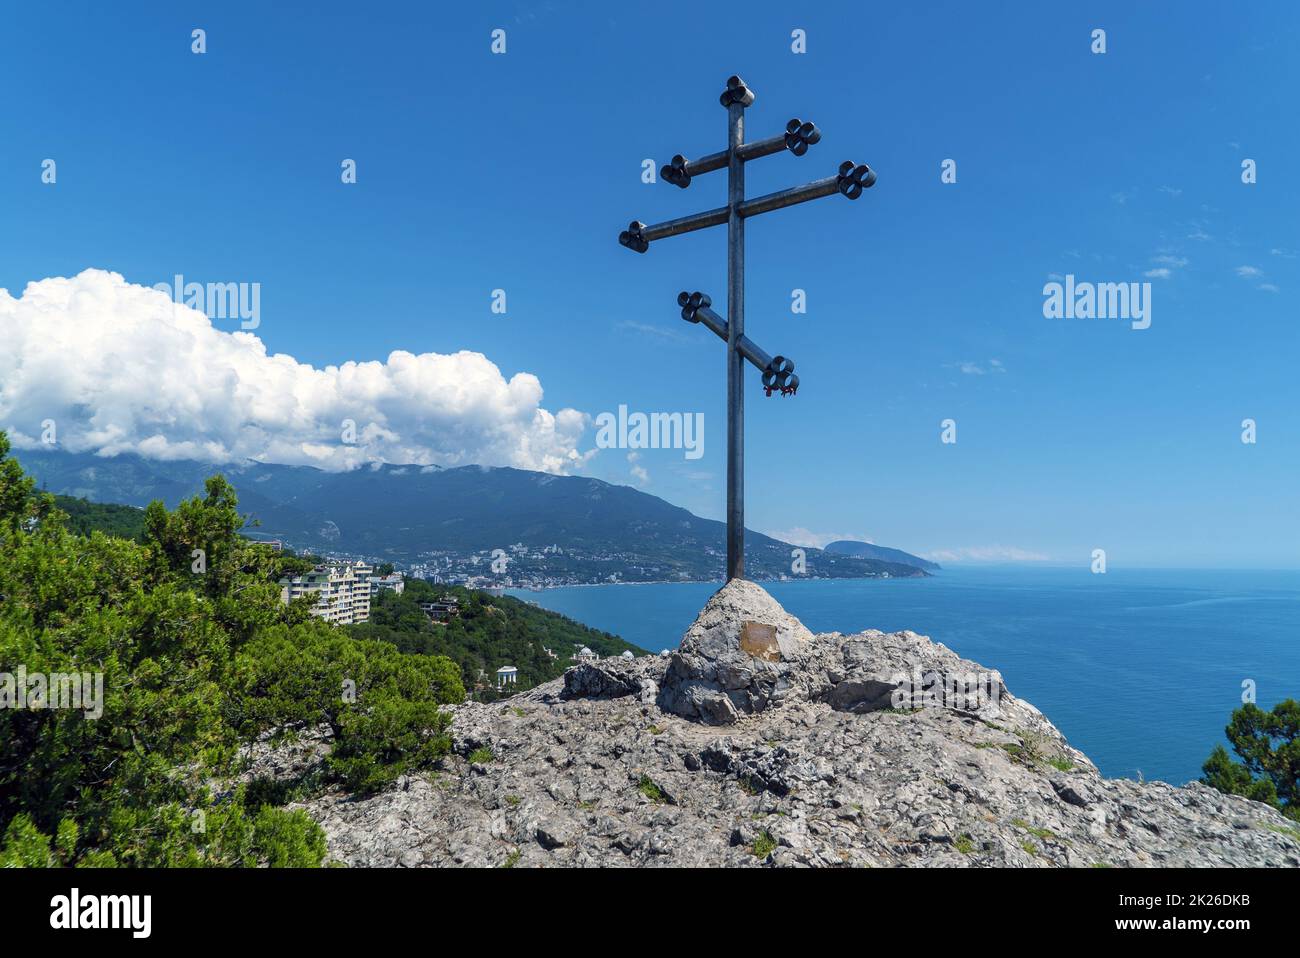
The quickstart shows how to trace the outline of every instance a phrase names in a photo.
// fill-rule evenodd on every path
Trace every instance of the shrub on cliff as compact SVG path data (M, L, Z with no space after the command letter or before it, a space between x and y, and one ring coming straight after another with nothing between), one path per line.
M1240 795L1272 805L1288 817L1300 821L1300 703L1292 698L1279 703L1268 713L1251 702L1235 710L1225 733L1240 761L1234 761L1222 745L1217 746L1203 766L1203 782L1226 793Z

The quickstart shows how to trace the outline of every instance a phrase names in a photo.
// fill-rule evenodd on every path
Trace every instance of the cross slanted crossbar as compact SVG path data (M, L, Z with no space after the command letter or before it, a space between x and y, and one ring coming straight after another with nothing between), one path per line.
M692 161L679 154L661 169L661 178L682 189L689 188L694 177L725 168L728 172L728 205L650 226L635 220L619 236L620 244L639 253L647 252L652 242L726 223L728 230L728 285L727 320L712 310L711 298L701 292L683 292L677 297L683 319L706 326L727 343L727 579L744 578L744 423L743 362L750 361L761 373L765 394L795 395L799 384L792 361L782 356L771 357L744 334L744 223L750 217L838 193L853 201L874 184L877 175L867 166L845 160L834 175L804 185L751 199L744 197L744 163L785 151L801 157L822 138L817 126L794 117L787 124L786 133L750 143L744 143L744 110L754 102L754 94L737 75L729 78L719 101L728 111L728 149Z

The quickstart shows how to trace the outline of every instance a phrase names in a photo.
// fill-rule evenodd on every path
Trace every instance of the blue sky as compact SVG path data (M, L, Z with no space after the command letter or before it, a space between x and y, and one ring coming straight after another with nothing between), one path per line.
M653 222L722 204L726 176L707 174L686 190L641 182L641 162L722 149L727 116L716 100L727 74L739 72L758 95L747 116L749 139L775 134L792 115L817 122L824 138L802 158L781 154L749 165L751 196L829 175L844 158L872 165L880 182L855 203L835 196L749 221L747 331L766 350L794 357L803 383L796 399L764 398L752 373L748 385L748 526L765 531L855 536L948 559L1037 557L1085 565L1098 547L1113 565L1297 566L1300 553L1297 294L1300 284L1300 197L1296 184L1299 8L1294 5L1084 4L748 4L742 21L713 4L363 5L40 4L10 10L0 81L9 92L0 162L0 284L16 297L29 282L103 268L145 287L173 277L261 283L261 342L315 368L409 353L481 351L505 374L534 373L547 410L704 412L705 456L692 462L680 450L598 451L580 471L655 493L705 516L722 517L725 469L722 344L678 318L672 299L680 288L708 290L725 307L725 232L719 228L665 241L640 257L615 242L630 218ZM1152 283L1152 324L1043 318L1043 283L1069 272L1080 281ZM58 159L58 185L41 184L40 162ZM342 159L357 160L358 183L340 184ZM493 28L507 30L507 54L489 52ZM208 53L190 52L193 28L207 30ZM958 442L940 443L940 422L956 419ZM1242 444L1240 422L1257 420L1258 443ZM807 291L808 313L791 313L792 289ZM940 183L941 161L957 161L957 183ZM490 311L492 289L507 291L507 314ZM1257 161L1258 183L1240 182L1244 158ZM1090 52L1092 29L1106 30L1106 54ZM791 52L791 30L806 30L807 53Z

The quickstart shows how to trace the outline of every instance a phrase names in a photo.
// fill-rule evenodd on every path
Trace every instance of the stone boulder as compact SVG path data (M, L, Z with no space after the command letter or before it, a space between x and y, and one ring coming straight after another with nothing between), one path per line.
M712 725L733 724L740 715L757 713L784 700L793 687L787 678L788 664L798 660L804 647L812 641L813 635L793 616L788 613L760 586L745 580L732 580L711 597L670 657L660 687L658 703L663 710Z
M586 663L567 669L563 677L563 687L559 697L566 700L579 698L596 699L620 698L634 695L648 704L653 703L658 695L658 681L664 670L665 662L660 657L645 656L638 658L619 657L603 659L593 663Z
M657 704L665 711L709 725L727 725L776 705L800 702L824 702L836 710L861 714L888 709L912 709L936 706L994 719L1001 715L1005 686L1000 675L962 658L943 646L913 632L885 633L874 630L849 636L833 633L815 637L756 583L734 579L711 598L670 657L659 683ZM1026 727L1050 728L1049 724L1013 703Z

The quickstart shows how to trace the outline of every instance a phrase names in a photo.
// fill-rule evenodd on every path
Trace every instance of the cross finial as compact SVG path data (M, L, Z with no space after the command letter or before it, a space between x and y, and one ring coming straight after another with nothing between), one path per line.
M754 93L749 89L738 75L732 75L726 82L726 87L720 97L721 106L728 107L736 103L745 109L754 103L755 97Z

